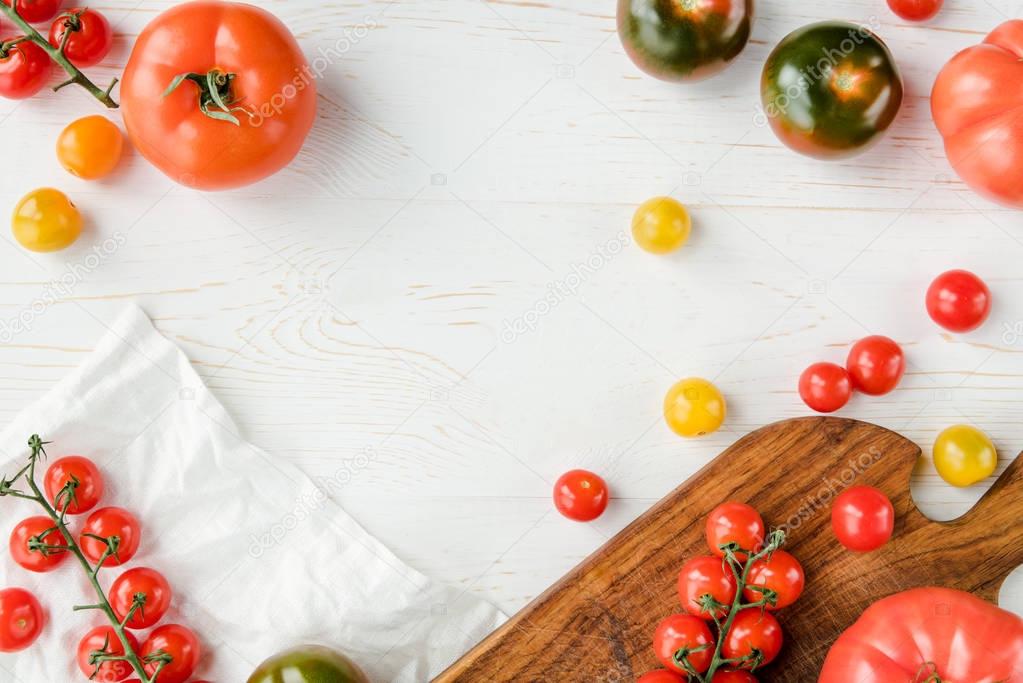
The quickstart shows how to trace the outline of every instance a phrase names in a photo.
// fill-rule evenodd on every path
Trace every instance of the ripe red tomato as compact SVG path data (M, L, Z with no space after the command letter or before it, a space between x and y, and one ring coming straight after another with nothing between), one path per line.
M113 583L109 592L109 600L117 618L123 621L131 608L135 594L141 593L146 596L144 609L136 610L131 619L127 621L126 626L133 629L143 629L148 628L159 622L169 608L172 597L171 587L164 577L156 571L148 568L134 568L123 573Z
M911 21L924 21L932 18L939 12L943 5L943 0L888 0L888 5L895 14L901 18Z
M728 614L737 592L737 583L732 570L724 559L718 556L703 556L690 559L683 565L678 578L678 592L682 607L687 613L711 621L715 616L722 618ZM701 599L708 595L723 606L715 610L706 610Z
M45 617L42 607L33 594L21 588L7 588L0 591L0 652L10 653L23 650L31 645L41 633L45 623Z
M15 7L19 16L29 23L41 23L49 21L56 15L63 0L17 0ZM4 5L11 6L11 0L2 0Z
M805 582L804 570L796 558L784 550L776 550L767 557L757 560L749 570L747 586L744 590L744 598L751 603L761 600L764 596L762 592L751 589L749 585L762 587L775 592L776 604L765 606L769 610L778 610L790 606L801 596Z
M174 624L162 625L153 631L141 646L140 655L143 659L161 650L171 656L172 660L161 669L158 679L161 683L183 683L192 675L200 659L201 649L199 640L193 632L184 626ZM159 663L153 662L145 665L146 674L152 675L156 670Z
M247 185L276 173L297 155L314 122L317 102L315 77L296 41L285 25L266 10L249 4L202 0L178 4L155 18L140 34L126 67L121 88L123 116L130 139L144 157L178 183L204 190L221 190ZM211 73L219 96L232 110L241 107L246 111L232 111L237 123L206 115L200 108L200 89L204 89L209 114L227 114L212 103L209 83ZM168 87L182 74L193 74L196 80L186 80L165 97Z
M98 562L107 548L107 544L93 537L107 538L115 536L119 539L117 555L108 557L104 562L103 567L121 565L131 560L139 548L141 533L140 525L134 515L121 507L106 507L91 513L82 529L79 542L83 554L94 564Z
M737 670L731 671L720 671L715 673L711 683L758 683L757 678L747 671Z
M52 62L49 55L40 47L29 40L0 50L0 96L10 99L23 99L33 96L45 86L50 75ZM13 42L8 39L7 44Z
M714 638L707 623L698 617L686 614L673 614L662 620L655 630L653 638L654 652L661 664L673 671L687 673L674 659L676 653L682 649L693 650L706 645L702 650L688 653L688 661L695 670L702 673L709 668L713 654Z
M705 533L709 548L716 556L725 557L721 546L736 543L740 549L754 552L760 549L764 541L766 529L763 520L758 512L747 504L735 502L726 502L713 510L707 518ZM735 552L736 558L744 561L748 556L746 552Z
M855 388L869 395L881 395L889 393L897 386L905 371L905 359L902 349L895 341L881 335L872 335L864 338L855 343L851 349L847 359L847 368Z
M79 667L83 674L93 680L107 682L121 681L134 673L133 667L127 661L108 661L101 664L98 669L90 660L93 652L105 650L107 654L119 656L125 654L125 650L114 629L110 626L99 626L89 631L80 641L77 647L76 659ZM126 631L126 636L133 651L138 652L138 641L132 633Z
M836 498L832 508L832 527L839 542L849 550L860 552L868 552L878 549L888 542L894 530L894 508L888 497L878 489L860 484L845 490Z
M62 14L51 26L49 33L49 42L55 47L59 48L65 39L65 35L69 33L64 49L65 56L77 67L84 68L98 64L109 52L113 43L113 31L107 19L100 13L92 9L74 8Z
M770 612L763 612L758 607L740 611L736 616L722 646L722 654L730 660L750 656L755 650L762 656L757 667L769 664L776 658L782 647L784 638L781 626Z
M963 270L952 270L939 275L932 283L927 291L926 302L928 314L940 326L950 331L959 333L971 331L979 327L987 318L991 310L991 292L983 281L971 272Z
M609 496L608 488L604 480L594 473L584 470L571 470L560 477L555 484L553 497L556 509L567 518L578 521L590 521L600 516L607 507Z
M46 535L42 537L42 542L48 545L65 545L66 541L63 536L56 528L52 520L44 516L35 516L24 520L17 525L12 532L9 543L10 552L15 562L24 568L34 572L47 572L57 568L70 555L65 551L54 551L45 555L41 550L29 550L29 540L49 531Z
M851 398L852 390L852 383L850 375L846 369L834 363L821 362L810 365L802 374L799 381L799 394L808 407L818 412L825 413L831 413L845 406Z
M636 683L686 683L687 677L666 669L659 669L645 673L636 680Z
M66 501L62 500L58 506L54 501L57 495L73 477L80 483L75 491L74 502L66 506L68 514L75 515L89 511L97 505L104 493L104 482L99 470L93 462L81 456L72 455L55 460L45 473L44 484L47 497L55 506L58 511L64 510Z

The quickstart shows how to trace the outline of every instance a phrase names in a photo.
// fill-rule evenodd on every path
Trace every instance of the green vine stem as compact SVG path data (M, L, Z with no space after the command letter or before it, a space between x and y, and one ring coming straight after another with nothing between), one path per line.
M35 481L36 464L47 456L43 447L49 442L43 442L38 435L33 435L28 442L30 450L29 461L12 479L0 478L0 497L10 496L35 502L41 506L55 526L30 540L30 547L34 551L46 554L69 552L76 557L99 598L96 604L75 606L73 611L96 610L103 612L108 619L121 644L123 654L114 654L107 650L109 643L105 643L102 649L91 652L90 661L96 668L93 677L104 662L125 661L129 663L142 683L156 683L161 670L171 661L170 655L160 650L141 659L134 651L127 636L126 625L137 611L142 610L145 604L145 595L141 593L135 595L131 607L123 620L118 619L98 580L98 573L108 558L116 555L120 540L115 536L105 538L93 536L106 544L106 548L95 565L91 564L82 551L67 525L67 508L76 501L75 493L80 483L74 476L56 495L51 506ZM41 540L54 530L59 531L65 540L63 545L44 544ZM29 492L13 488L21 479L28 486ZM147 675L144 665L156 663L156 667L152 675Z
M0 45L0 53L4 53L18 42L29 41L34 43L44 50L68 75L68 79L54 87L53 91L57 91L70 85L80 85L108 108L115 109L119 107L118 103L112 98L111 93L118 81L115 77L106 89L102 89L94 83L65 56L64 51L71 30L67 31L62 45L58 48L50 44L48 40L18 14L14 0L8 4L0 2L0 11L23 32L23 37ZM78 15L64 14L56 20L75 20Z

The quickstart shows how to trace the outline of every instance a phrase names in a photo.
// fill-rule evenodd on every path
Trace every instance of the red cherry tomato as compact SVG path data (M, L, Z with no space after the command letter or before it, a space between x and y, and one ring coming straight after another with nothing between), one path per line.
M835 534L841 544L851 551L866 552L875 550L886 544L891 537L894 529L894 508L889 498L881 491L870 486L860 485L845 490L836 498L832 508L832 526Z
M567 518L578 521L590 521L600 516L607 507L609 496L608 488L604 480L594 473L584 470L572 470L561 476L554 485L554 501L556 509Z
M759 652L761 657L757 667L767 665L775 659L781 650L784 638L782 628L773 615L758 608L751 608L739 612L736 616L722 646L722 654L730 660L749 656L755 652Z
M93 652L105 651L107 654L119 656L125 654L124 647L113 628L109 626L98 626L87 633L80 641L77 648L76 660L80 669L85 676L95 681L112 682L123 680L134 673L133 667L127 661L109 661L101 663L97 671L97 666L90 661ZM138 641L132 633L126 631L126 636L133 651L138 652Z
M932 283L927 291L926 300L927 312L935 323L948 330L959 333L971 331L981 326L989 315L992 303L991 292L983 281L972 273L964 270L952 270L939 275Z
M0 591L0 652L10 653L23 650L31 645L41 633L45 623L45 615L39 601L29 592L20 588L7 588Z
M123 573L112 584L109 594L109 600L117 618L124 620L133 604L134 597L138 592L145 595L144 609L134 611L131 619L127 621L126 626L133 629L144 629L155 625L166 613L172 599L172 591L167 581L160 573L148 568L134 568Z
M715 673L711 683L758 683L758 680L752 674L747 671L735 670L730 671L720 671Z
M15 38L0 45L0 96L10 99L25 99L38 93L46 84L49 78L52 64L50 57L43 49L34 43L27 41L8 47Z
M172 660L161 669L158 677L159 683L184 683L193 673L200 658L201 650L200 642L194 633L186 627L175 624L162 625L153 631L142 645L139 654L143 659L161 650L171 656ZM159 663L153 662L145 665L146 674L152 675L156 670Z
M57 568L70 555L65 551L48 551L46 555L40 550L30 550L29 545L30 540L37 538L46 533L41 539L44 544L52 546L61 545L67 545L63 535L58 531L50 518L42 516L35 516L22 521L13 530L9 542L9 546L12 557L19 566L34 572L47 572Z
M764 596L763 592L749 588L749 586L759 586L773 591L776 597L775 605L766 605L767 610L778 610L790 606L801 596L805 583L804 569L796 558L784 550L776 550L767 557L757 560L749 570L747 586L744 590L744 598L751 603L761 600Z
M831 413L845 406L850 399L852 392L852 381L847 369L833 363L821 362L810 365L802 374L799 381L799 394L808 407L818 412L825 413Z
M716 556L703 556L690 559L683 565L678 578L678 592L682 607L688 613L710 621L716 616L720 619L728 614L737 592L737 583L732 570L723 558ZM703 596L709 596L723 606L715 610L706 610L702 602Z
M848 356L847 367L855 388L869 395L881 395L889 393L897 386L905 371L905 359L901 348L895 341L883 336L876 335L863 338L854 344Z
M59 505L55 501L56 496L72 478L79 482L74 495L74 502L66 506L68 513L74 515L87 512L96 506L103 495L104 483L101 475L95 464L81 456L73 455L58 459L50 466L45 475L44 486L48 498L60 512L64 509L66 501L62 500Z
M113 33L110 24L103 15L92 9L74 8L60 15L51 26L49 34L49 42L55 47L60 47L65 38L65 34L70 33L64 48L64 54L76 67L85 68L99 63L109 52L113 43Z
M888 0L888 5L895 14L901 18L911 21L924 21L932 18L939 12L943 5L943 0Z
M707 518L705 533L709 548L716 555L722 558L725 554L721 546L735 543L740 548L747 551L756 551L762 546L765 535L765 525L759 513L747 504L735 502L726 502L713 510ZM744 552L736 552L736 558L744 561L749 556Z
M687 677L666 669L659 669L645 673L636 680L636 683L686 683Z
M63 0L17 0L15 7L19 16L29 23L41 23L49 21L56 15ZM2 0L4 5L11 6L11 0Z
M673 671L686 674L685 669L673 659L680 649L695 650L702 647L698 652L689 652L688 661L695 670L702 673L708 669L712 660L714 638L707 623L698 617L686 614L674 614L663 619L655 630L653 638L654 652L661 664Z
M107 538L116 536L119 541L116 555L107 557L104 561L103 567L121 565L131 560L139 548L141 533L140 524L131 512L119 507L106 507L91 513L82 529L79 542L83 554L94 564L98 562L108 547L106 543L93 537Z

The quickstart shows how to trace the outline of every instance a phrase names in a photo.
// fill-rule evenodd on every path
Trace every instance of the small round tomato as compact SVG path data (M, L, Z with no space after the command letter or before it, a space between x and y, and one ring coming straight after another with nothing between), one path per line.
M632 231L635 242L643 249L653 254L666 254L679 248L688 240L691 230L691 219L685 207L678 201L670 197L656 197L641 204L635 212L632 222Z
M62 192L51 188L42 188L28 194L17 204L12 217L12 232L17 241L26 249L37 252L50 252L63 249L74 243L82 231L83 221L78 209Z
M937 15L943 5L943 0L888 0L888 4L891 10L898 16L903 19L910 21L924 21L932 18Z
M136 595L141 594L145 596L144 607L135 611L125 625L133 629L143 629L148 628L159 622L169 608L172 597L172 591L168 582L158 571L142 567L128 570L119 576L112 584L109 594L109 600L117 618L123 621L131 609Z
M688 378L680 381L671 387L664 400L663 411L668 426L679 435L688 438L702 436L716 431L722 424L726 416L727 409L725 400L719 390L709 381L698 378Z
M110 24L103 15L93 9L74 8L62 14L51 26L49 36L50 44L59 49L63 43L65 56L77 67L84 68L98 64L109 52L113 43L113 33Z
M645 673L636 680L636 683L686 683L687 677L666 669L659 669Z
M159 627L152 632L142 645L139 654L143 659L157 652L162 651L171 657L171 661L163 666L158 677L159 683L183 683L192 675L200 659L201 649L199 640L193 632L184 626L173 624L167 624ZM155 662L145 664L145 671L150 676L155 673L159 664Z
M711 683L758 683L757 679L747 671L737 670L719 671L715 673Z
M799 392L800 396L807 406L818 412L825 413L831 413L845 406L851 398L852 390L852 381L847 369L833 363L821 362L810 365L802 374L799 381Z
M759 655L756 667L767 665L775 659L781 650L784 638L781 626L772 614L755 607L739 612L735 617L722 646L722 654L729 659L734 659ZM741 668L754 668L752 660L749 665Z
M140 524L134 515L121 507L106 507L91 513L82 529L79 544L83 553L93 564L98 563L109 545L95 537L106 539L116 536L117 542L116 555L109 556L104 561L103 567L118 566L131 560L138 550L141 536Z
M66 126L58 138L56 147L58 160L67 171L80 178L87 180L99 179L108 175L114 170L121 158L123 146L123 136L118 126L104 116L92 115L77 120Z
M847 368L855 388L869 395L881 395L889 393L898 385L905 371L905 359L902 349L895 341L881 335L872 335L864 338L855 343L851 349L847 359Z
M17 525L12 532L9 543L10 552L15 562L24 568L34 572L48 572L54 570L68 558L68 552L61 550L49 551L31 550L28 543L33 539L39 539L45 544L51 546L62 546L66 545L65 539L49 517L41 516L35 516L24 520Z
M734 544L738 548L747 552L734 551L738 560L745 561L748 556L747 551L756 552L762 547L766 532L765 525L761 516L756 510L747 504L736 502L726 502L713 510L707 518L705 533L709 548L716 556L725 557L723 546Z
M674 658L683 649L689 651L686 656L691 666L698 672L704 672L709 668L713 654L714 638L707 623L698 617L686 614L674 614L661 621L654 632L653 641L654 652L661 664L673 671L686 674L685 669Z
M564 516L575 521L591 521L599 517L606 509L609 499L608 487L601 477L589 471L578 469L563 474L555 484L553 498L556 509Z
M87 512L96 506L104 494L104 482L99 470L93 462L81 456L73 455L58 459L48 468L44 480L44 485L48 500L61 512L66 506L68 514L75 515ZM58 503L55 498L71 480L77 481L72 503L63 499Z
M931 283L926 296L926 305L929 316L940 326L950 331L960 333L972 331L982 325L990 313L992 304L991 292L985 283L973 273L963 270L952 270L941 274Z
M683 565L678 578L678 592L682 607L688 613L709 621L716 617L720 619L728 614L736 596L737 590L737 583L732 570L723 558L716 556L699 556L689 560ZM706 603L709 599L715 601L721 606L711 610Z
M26 99L38 93L46 84L50 74L52 62L48 54L40 46L22 37L0 42L0 97L11 99Z
M91 680L107 682L122 681L134 673L133 667L126 661L108 661L100 663L98 667L92 661L93 652L103 652L109 655L120 656L125 654L124 646L111 626L98 626L87 633L80 641L77 647L76 659L81 672ZM139 643L133 634L125 632L133 652L138 652Z
M317 680L331 681L331 683L369 683L368 679L355 662L345 655L325 647L316 645L303 645L285 651L272 656L260 664L247 680L247 683L278 683L288 681L312 683Z
M29 23L41 23L49 21L55 17L63 0L17 0L15 8L19 16ZM4 5L11 6L11 0L2 0Z
M998 459L997 450L988 436L980 430L968 425L954 425L941 432L934 443L932 454L935 466L940 476L948 483L957 487L968 487L989 477L997 469Z
M10 653L20 651L32 645L41 633L45 623L45 615L42 607L33 594L21 588L7 588L0 591L0 652Z
M771 591L775 597L775 603L766 605L767 610L780 610L793 604L802 594L805 583L804 571L799 561L789 553L783 550L775 550L770 556L759 559L749 568L747 586L744 590L744 598L751 603L764 599L765 593L749 586L757 586Z
M840 543L848 549L857 552L870 552L883 546L891 538L894 528L894 508L889 498L882 492L874 487L859 485L847 489L837 496L832 507L832 528Z

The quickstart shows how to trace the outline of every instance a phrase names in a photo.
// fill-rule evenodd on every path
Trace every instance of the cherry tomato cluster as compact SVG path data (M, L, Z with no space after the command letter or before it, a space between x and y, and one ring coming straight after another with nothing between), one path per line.
M803 592L805 581L804 569L796 558L779 547L784 541L784 532L778 531L768 534L762 516L748 504L728 501L714 509L706 520L705 535L711 554L690 559L683 566L678 577L678 595L683 611L669 616L660 622L653 635L653 652L665 668L646 673L637 680L642 683L665 683L686 681L693 678L710 683L757 683L753 671L772 662L780 653L784 639L783 630L773 613L794 604Z
M854 344L848 355L845 368L830 362L818 362L808 367L802 374L799 381L799 393L803 401L813 410L824 413L834 412L845 406L851 398L853 390L874 396L886 394L895 389L905 372L905 358L901 347L888 337L874 335L863 338Z
M100 471L90 459L70 454L55 461L47 469L42 483L46 499L62 517L87 515L76 535L82 563L96 575L106 568L125 564L133 559L140 547L141 527L133 513L121 507L97 507L104 495L105 485ZM130 646L142 661L147 675L152 677L159 668L158 683L185 683L194 672L201 655L200 641L191 630L178 624L157 625L167 613L172 599L172 588L158 571L144 567L134 567L120 574L111 584L107 596L115 617L126 629L141 630L155 627L141 643L130 631L125 633ZM52 572L74 555L74 549L50 517L34 516L21 521L11 533L9 547L12 558L22 567L33 572ZM0 590L0 651L10 652L24 649L34 642L44 628L44 613L36 598L22 589ZM107 661L107 657L125 655L124 647L112 625L100 625L87 632L78 643L76 660L84 676L92 680L121 681L134 674L133 666L125 660Z

